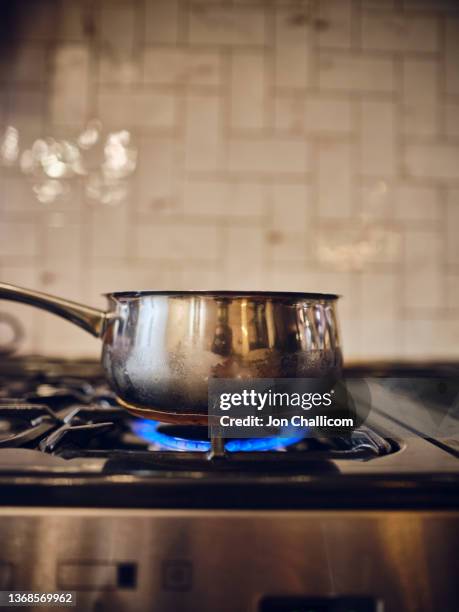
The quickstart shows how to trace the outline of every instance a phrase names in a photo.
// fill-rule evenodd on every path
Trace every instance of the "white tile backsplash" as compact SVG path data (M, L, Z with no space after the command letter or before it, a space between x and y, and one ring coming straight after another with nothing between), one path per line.
M235 52L232 56L230 85L231 89L230 106L231 111L230 118L230 126L234 129L262 129L265 123L265 105L264 54L260 52L241 53Z
M361 315L365 323L363 327L375 327L379 321L393 321L397 318L398 296L398 276L396 272L375 272L371 273L367 272L362 273L360 281L361 293ZM381 308L381 304L386 305L383 312ZM371 325L369 321L373 321L376 325Z
M398 275L394 272L378 272L370 273L366 272L362 274L360 279L361 303L360 320L361 348L362 354L365 358L378 357L389 357L393 354L395 346L398 351L402 351L397 322L399 298Z
M235 218L239 217L247 220L252 219L257 219L260 223L265 213L265 202L266 198L264 185L262 181L253 181L247 180L243 181L239 180L228 184L229 195L226 207L226 214Z
M445 65L445 88L446 94L453 96L459 96L459 39L458 35L459 23L459 17L452 17L454 18L448 17L445 21L446 40L445 45L445 55L444 59Z
M449 359L453 360L457 358L457 347L459 343L459 333L458 318L436 318L426 315L422 318L413 319L409 318L403 320L402 335L404 345L403 349L404 355L423 355L427 346L429 356L433 359Z
M268 196L271 202L271 207L272 213L271 217L272 229L282 232L285 231L297 232L301 234L307 233L308 225L308 220L311 209L310 195L308 187L304 184L282 183L275 183L271 188Z
M360 165L362 174L368 176L378 176L393 177L396 173L396 161L395 148L396 144L395 119L395 106L392 102L369 100L364 99L361 104L360 143Z
M439 203L438 190L434 187L422 185L414 185L401 183L396 190L395 201L395 218L402 221L406 221L408 225L417 223L434 222L439 220L441 215L441 208Z
M104 307L103 291L126 289L263 289L326 291L344 294L339 306L346 358L457 356L459 320L459 12L453 0L351 0L291 1L152 0L84 2L35 0L23 11L0 62L0 278ZM32 188L47 181L43 166L25 178L18 168L2 166L6 125L19 128L21 154L37 137L74 140L87 120L101 119L105 131L129 129L138 152L137 170L127 182L128 196L118 205L103 204L85 196L83 176L70 185L69 193L54 202L38 203ZM98 354L101 345L75 327L33 309L5 303L0 308L22 319L28 336L23 350L71 355Z
M14 258L27 259L34 259L39 254L39 238L36 225L31 221L9 221L2 219L0 229L0 257L5 257L5 261L11 264L15 263Z
M82 254L82 228L78 214L66 213L59 211L45 213L43 220L43 236L44 266L54 266L57 261L64 266L72 266L78 270Z
M283 263L286 265L293 263L302 263L306 262L308 258L307 243L307 238L305 234L301 229L285 231L273 230L272 234L268 234L268 256L271 262Z
M225 256L223 267L225 274L224 280L226 288L230 289L253 290L260 290L263 285L263 271L265 259L265 244L264 233L258 228L246 227L243 225L231 225L226 229L225 242Z
M308 85L309 79L311 56L311 46L310 42L311 32L305 9L300 6L287 9L279 8L275 14L274 49L274 78L275 86L279 88L298 89L303 89Z
M404 103L409 105L422 104L436 105L438 100L440 74L439 76L438 64L435 60L427 58L421 58L405 57L402 62L403 86L402 94Z
M218 218L226 214L230 208L229 193L229 187L227 183L220 181L213 181L198 179L188 179L184 186L184 209L187 215L199 217Z
M90 225L91 233L89 237L90 241L90 255L96 260L100 258L108 258L121 259L127 256L128 250L128 231L129 211L127 205L122 203L117 205L109 205L104 206L90 205L87 213L90 219Z
M218 256L218 233L216 227L205 225L190 224L140 223L137 228L137 238L136 245L138 257L146 259L180 261L215 261Z
M319 22L321 26L318 31L317 36L319 47L350 48L351 44L352 26L352 4L351 0L322 0L318 5L318 10Z
M353 128L352 120L353 110L352 101L348 98L341 99L322 95L311 96L306 99L304 124L306 132L312 134L347 134L351 132Z
M352 187L352 146L347 143L326 141L319 144L318 157L318 195L319 213L322 218L337 218L350 216L352 212L352 202L353 198Z
M395 88L394 71L394 63L391 57L382 57L378 55L323 51L320 55L318 70L320 87L326 90L335 90L357 92L391 92Z
M89 20L93 17L91 7L83 2L76 2L68 3L67 0L58 0L55 14L56 22L56 27L55 36L58 41L72 41L79 42L84 39Z
M405 233L405 253L404 306L409 310L441 308L444 304L445 298L442 288L442 280L440 272L442 247L439 232L426 230L418 231L410 229Z
M5 54L0 60L1 70L0 82L5 82L35 84L42 83L46 76L46 49L44 45L35 43L36 44L24 44L19 47L14 57L9 59Z
M229 170L236 173L249 174L264 174L269 175L284 174L305 174L309 168L309 154L308 143L304 139L280 137L272 138L247 138L235 137L229 139Z
M448 102L444 107L444 129L446 138L459 138L459 101L455 103L451 102L451 103Z
M191 50L187 47L153 46L145 48L143 56L144 68L144 82L148 84L163 85L176 85L185 84L191 86L218 86L221 81L221 58L218 52L198 49Z
M134 208L137 200L137 209L142 212L166 212L177 211L179 204L177 198L176 182L175 177L178 155L176 139L169 137L144 137L139 141L137 177L137 191L133 191L130 203Z
M89 49L86 45L78 43L62 43L56 48L51 65L51 82L50 111L52 123L83 126L88 108L89 66L90 58Z
M447 207L446 214L447 240L446 259L448 264L459 266L459 189L453 189L448 192L446 206Z
M47 111L48 101L42 88L32 88L28 86L23 88L18 88L12 91L9 97L9 110L7 120L8 124L15 126L21 133L28 132L34 133L37 137L42 131L43 127L43 116Z
M287 94L275 97L273 112L274 117L273 120L275 130L279 132L298 133L303 133L305 128L305 101L303 97Z
M446 279L446 283L447 305L453 312L457 310L459 303L459 272L452 272L447 275Z
M98 96L98 115L104 124L109 128L116 130L127 128L143 127L145 129L155 129L162 132L170 131L175 127L176 119L176 99L173 93L146 89L140 89L132 91L127 87L121 88L101 87Z
M100 18L101 24L99 67L99 80L104 83L113 83L128 84L139 80L140 68L138 61L138 54L135 54L136 42L136 15L134 3L102 2Z
M407 145L405 151L405 160L407 175L418 178L431 178L436 180L453 181L459 180L459 144L441 144L434 143L430 144L417 144Z
M184 187L184 211L187 216L220 219L224 218L233 219L239 218L246 221L257 220L264 214L264 195L261 183L243 181L231 182L201 179L188 179Z
M109 0L101 3L100 19L101 25L101 42L102 52L107 51L112 55L118 53L128 52L132 51L136 43L136 2L113 2Z
M391 319L374 320L362 318L362 322L360 336L360 350L363 359L376 359L393 358L394 351L401 352L402 348L398 331L397 322L395 318Z
M173 44L178 42L178 0L148 0L145 4L144 9L145 43L169 43Z
M389 13L372 12L363 12L362 21L362 42L363 48L368 50L431 53L435 53L438 49L438 20L432 16L418 15L405 15L399 12Z
M186 108L185 153L185 163L187 170L209 172L218 170L221 166L222 114L222 102L220 97L216 95L205 95L188 94L186 98Z
M101 351L101 345L100 340L86 333L81 333L81 329L67 321L45 312L38 312L38 325L41 331L40 340L40 352L47 354L56 354L56 347L59 347L58 354L68 358L88 354L99 356Z
M1 199L1 210L12 214L16 217L34 213L41 212L35 196L32 190L32 183L29 181L25 181L23 176L11 173L3 178L1 182L2 186Z
M439 113L438 104L439 84L440 78L437 61L429 59L406 58L403 62L402 70L403 78L403 100L402 129L405 134L415 136L435 136L438 131L438 121Z
M265 42L265 23L264 12L260 7L248 6L226 6L197 2L191 3L188 18L189 28L188 33L189 43L194 44L225 45L238 46L246 45L251 46L263 46Z

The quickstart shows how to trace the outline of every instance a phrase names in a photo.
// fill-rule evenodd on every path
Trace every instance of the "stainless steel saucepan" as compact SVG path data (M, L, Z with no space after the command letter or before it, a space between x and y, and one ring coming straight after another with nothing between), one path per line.
M339 374L342 363L336 312L337 295L308 293L242 292L217 291L179 292L119 292L107 294L108 310L102 311L45 294L0 283L0 298L29 304L54 313L76 324L103 341L102 360L108 381L123 406L136 415L168 422L207 424L208 378L291 378Z

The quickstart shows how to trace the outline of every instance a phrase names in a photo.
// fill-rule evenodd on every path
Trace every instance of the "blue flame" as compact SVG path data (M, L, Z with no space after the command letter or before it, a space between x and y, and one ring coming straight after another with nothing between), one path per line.
M141 438L164 449L184 451L208 452L211 447L210 441L206 440L193 440L170 435L158 430L162 423L154 421L141 419L137 419L132 422L131 428L133 432ZM302 440L304 436L304 432L303 435L276 436L268 438L228 439L225 443L225 449L229 452L244 452L277 450L290 446Z

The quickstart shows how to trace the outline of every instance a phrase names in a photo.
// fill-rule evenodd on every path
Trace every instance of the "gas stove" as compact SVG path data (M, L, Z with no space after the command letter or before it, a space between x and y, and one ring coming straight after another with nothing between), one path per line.
M457 435L435 437L422 430L422 406L407 393L380 383L381 368L356 368L350 375L367 375L372 382L373 408L367 421L350 436L229 440L218 450L207 437L207 428L163 424L133 417L117 404L97 364L90 361L69 362L31 357L10 359L0 365L0 540L0 590L76 591L78 610L123 610L316 611L327 610L456 610L459 592L452 570L459 541L459 448ZM426 369L423 377L440 374Z

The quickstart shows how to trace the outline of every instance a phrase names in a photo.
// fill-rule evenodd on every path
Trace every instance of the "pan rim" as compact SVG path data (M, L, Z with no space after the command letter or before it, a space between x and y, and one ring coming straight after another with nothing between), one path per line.
M190 290L176 291L162 290L158 291L154 290L129 290L104 293L103 295L109 298L119 299L120 298L139 298L148 296L169 297L189 297L230 298L242 298L281 299L320 300L331 301L339 299L341 296L337 294L316 292L264 291L248 291L244 290L240 291L234 290Z

